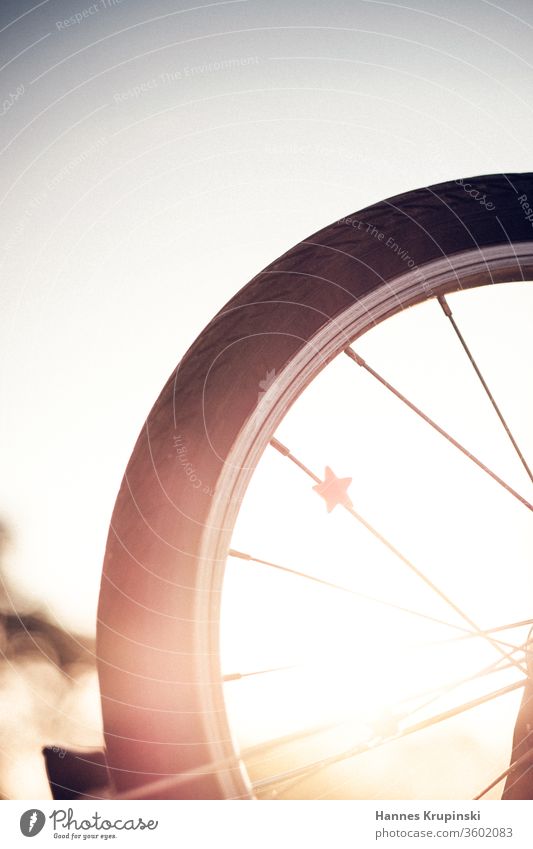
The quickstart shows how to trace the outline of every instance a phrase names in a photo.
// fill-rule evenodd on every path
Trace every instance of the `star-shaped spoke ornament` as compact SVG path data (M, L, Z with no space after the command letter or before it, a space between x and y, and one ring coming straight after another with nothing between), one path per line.
M328 512L331 512L338 504L350 508L352 507L352 503L346 491L352 482L352 477L342 478L338 478L334 473L330 467L325 467L325 480L312 488L325 500Z

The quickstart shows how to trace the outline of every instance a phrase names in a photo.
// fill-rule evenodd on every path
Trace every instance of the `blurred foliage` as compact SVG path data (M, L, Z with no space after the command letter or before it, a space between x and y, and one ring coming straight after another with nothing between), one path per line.
M7 560L12 537L6 524L0 521L0 797L5 798L51 798L41 752L44 745L63 747L100 746L102 740L99 698L95 667L94 640L73 632L68 632L45 611L22 596L13 579L7 579Z

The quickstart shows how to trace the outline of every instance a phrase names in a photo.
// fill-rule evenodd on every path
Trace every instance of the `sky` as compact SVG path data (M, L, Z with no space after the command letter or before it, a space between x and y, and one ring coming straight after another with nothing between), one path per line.
M263 266L310 233L373 202L416 187L476 174L530 170L533 9L526 0L411 0L410 5L376 0L315 1L239 0L192 5L183 2L124 0L45 0L39 3L3 2L0 13L0 36L3 40L0 152L3 159L0 305L0 514L14 531L8 571L27 594L66 626L93 634L103 551L115 497L138 431L168 375L213 314ZM379 335L369 344L386 367L391 340ZM414 373L411 390L431 387L434 372L427 368ZM531 303L510 291L509 310L530 316ZM510 324L498 327L498 343L504 350L516 336ZM496 321L501 305L486 306L490 320ZM332 379L338 390L345 375Z

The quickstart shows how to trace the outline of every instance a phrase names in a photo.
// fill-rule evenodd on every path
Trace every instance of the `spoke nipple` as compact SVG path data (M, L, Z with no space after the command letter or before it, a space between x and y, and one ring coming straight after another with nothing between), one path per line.
M283 445L280 441L273 437L270 441L271 446L273 447L280 453L284 456L288 456L290 453L290 449Z
M437 299L446 316L451 318L452 316L452 311L448 303L443 295L439 295Z
M233 674L229 674L222 676L222 681L225 683L236 681L242 679L242 674L238 673L231 673Z
M361 357L350 347L344 350L346 354L357 364L362 367L366 365L365 360Z
M234 557L237 558L248 561L252 559L250 555L233 549L229 549L228 552L228 556Z

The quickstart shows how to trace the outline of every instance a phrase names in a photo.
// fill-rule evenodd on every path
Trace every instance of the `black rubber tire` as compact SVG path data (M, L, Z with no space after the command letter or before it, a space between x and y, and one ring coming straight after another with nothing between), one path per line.
M439 294L486 284L533 278L533 231L525 203L533 203L533 174L502 174L455 181L413 191L377 204L332 224L288 251L259 274L232 299L205 328L166 383L136 443L115 505L106 551L99 604L97 651L107 755L117 791L145 798L208 798L251 797L251 790L231 737L225 713L218 652L218 619L225 558L233 526L248 480L272 433L294 400L325 364L355 338L396 311ZM273 369L277 378L266 402L258 398L259 382ZM167 781L199 768L201 778ZM226 768L200 767L226 760Z

